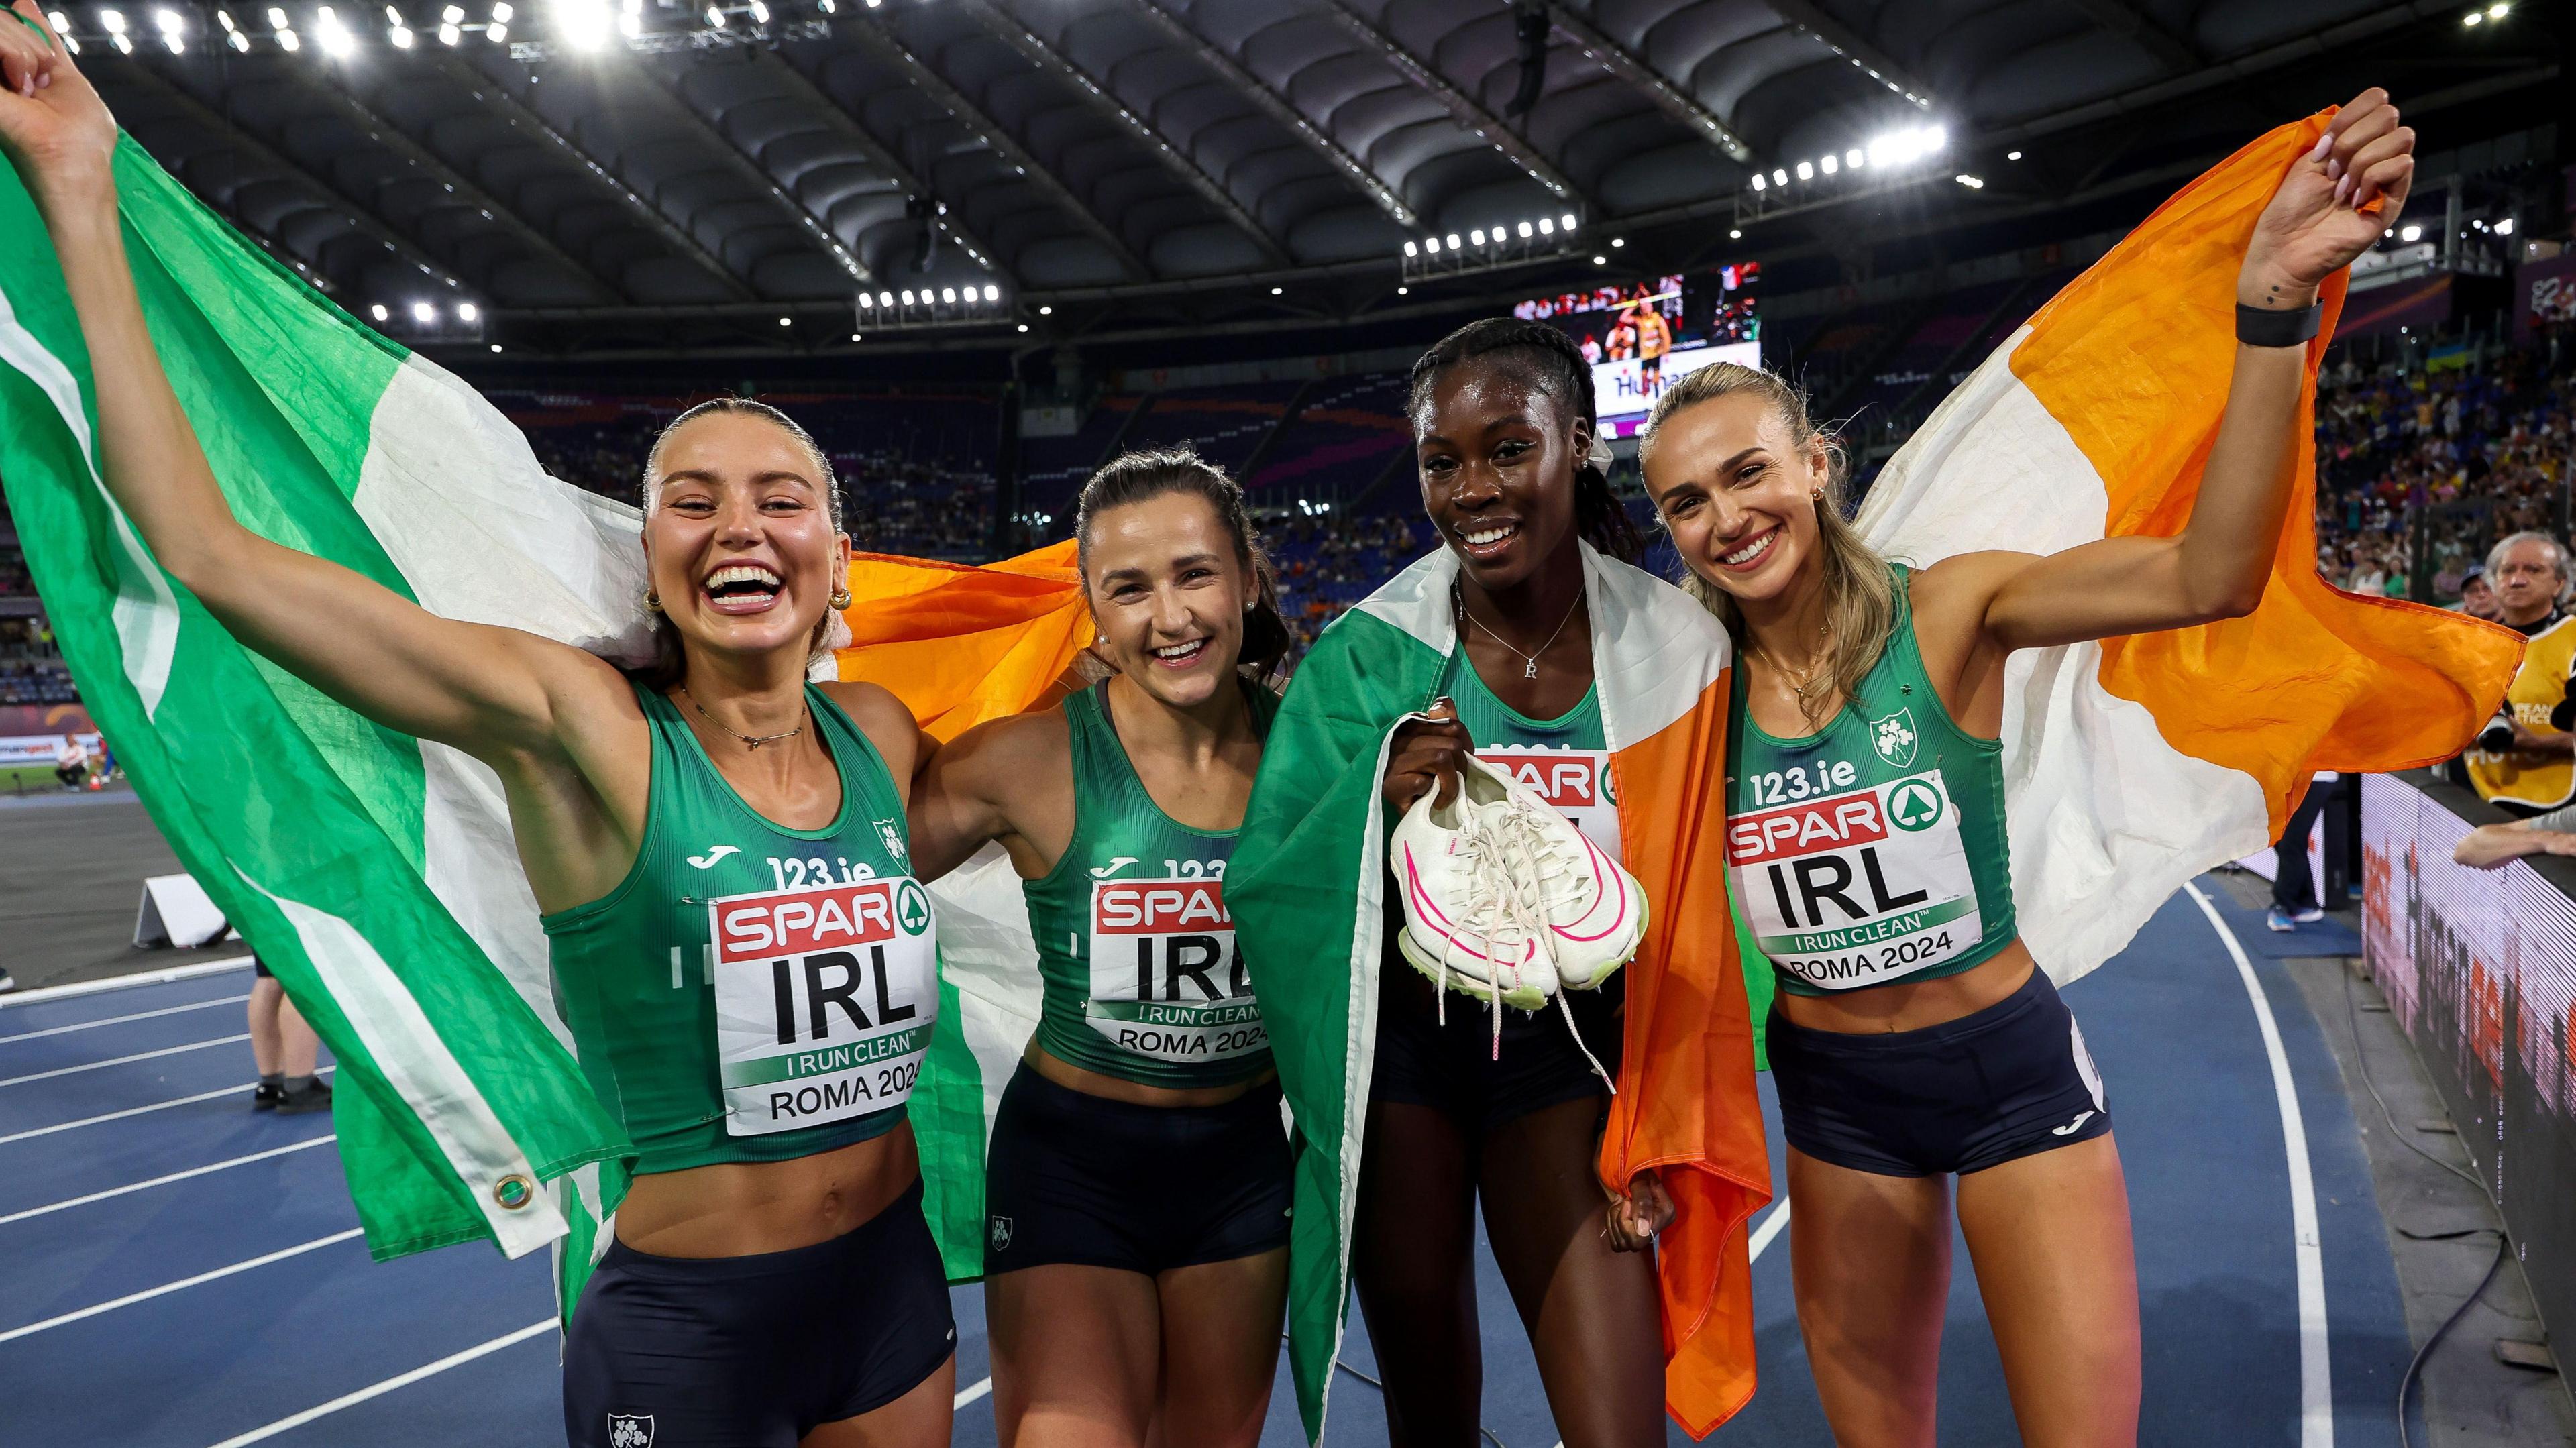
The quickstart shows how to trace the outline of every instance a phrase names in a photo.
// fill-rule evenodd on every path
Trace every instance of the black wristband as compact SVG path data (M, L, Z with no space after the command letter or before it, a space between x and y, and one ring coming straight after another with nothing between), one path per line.
M2322 302L2315 302L2303 308L2292 310L2275 310L2236 304L2236 338L2242 344L2260 347L2287 347L2303 345L2318 335L2321 328Z

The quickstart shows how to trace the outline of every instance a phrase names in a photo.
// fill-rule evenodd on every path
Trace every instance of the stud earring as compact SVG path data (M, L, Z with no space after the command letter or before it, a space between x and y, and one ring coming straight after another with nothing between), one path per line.
M1824 500L1824 490L1820 487L1811 490L1811 501L1820 502Z
M644 607L650 612L658 613L662 611L663 606L656 590L648 588L643 599Z
M828 599L829 607L836 612L845 611L851 607L853 597L845 587L835 589Z

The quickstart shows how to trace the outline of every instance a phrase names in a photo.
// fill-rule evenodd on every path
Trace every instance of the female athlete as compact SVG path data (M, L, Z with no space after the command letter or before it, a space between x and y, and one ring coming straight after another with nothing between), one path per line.
M1390 915L1354 1235L1352 1274L1384 1379L1390 1438L1399 1445L1467 1445L1476 1439L1482 1365L1473 1287L1474 1211L1480 1195L1492 1248L1532 1342L1551 1410L1569 1448L1663 1443L1664 1356L1653 1262L1613 1251L1593 1163L1610 1091L1558 1014L1505 1011L1497 1047L1484 1009L1441 1011L1433 983L1395 957L1398 917ZM1554 802L1615 857L1620 824L1607 790L1608 752L1597 698L1581 542L1626 562L1642 553L1642 536L1613 496L1593 447L1596 423L1590 369L1566 334L1540 323L1498 318L1460 328L1414 364L1410 408L1426 513L1459 563L1452 607L1460 645L1438 687L1451 718L1402 726L1393 737L1382 787L1390 820L1434 787L1452 797L1462 757L1474 752L1519 777L1557 778L1557 763L1582 766L1591 785ZM1584 1042L1616 1073L1625 975L1568 998Z
M521 859L550 936L556 982L582 1067L639 1152L611 1243L576 1304L562 1368L567 1435L576 1446L631 1441L641 1419L661 1441L851 1448L948 1442L955 1340L941 1265L921 1211L917 1155L902 1103L937 992L927 916L899 844L919 733L905 706L875 686L805 683L848 560L833 473L801 428L757 403L715 402L683 414L658 440L644 469L644 539L662 658L637 677L549 638L440 618L361 575L265 540L236 521L161 367L126 262L110 160L116 123L27 0L0 27L0 135L39 206L64 270L94 368L105 484L163 567L244 643L382 726L452 746L491 766L504 784ZM859 1042L881 1061L866 1093L830 1078L797 1084L774 1073L781 1038L806 1046ZM794 922L868 915L916 924L857 954ZM770 947L736 962L730 947L757 929Z
M1654 409L1641 451L1646 482L1703 599L1741 645L1727 769L1731 893L1779 975L1767 1044L1789 1147L1793 1269L1801 1327L1825 1411L1841 1444L1930 1445L1947 1285L1953 1192L2025 1442L2052 1445L2133 1443L2141 1389L2138 1305L2127 1197L2101 1084L2069 1012L2018 936L2007 857L2000 744L2007 656L2013 651L2182 627L2248 614L2262 596L2291 495L2304 347L2319 286L2382 234L2374 199L2396 216L2411 180L2413 136L2376 88L2341 109L2315 150L2289 170L2260 219L2238 278L2239 341L2227 405L2188 524L2174 537L2116 537L2051 555L1969 552L1916 571L1877 557L1844 519L1839 459L1792 389L1766 372L1720 364L1675 380ZM1839 823L1884 818L1869 842Z
M1274 1379L1285 1295L1291 1164L1272 1056L1221 891L1277 699L1263 682L1291 642L1239 487L1187 450L1126 454L1091 478L1078 504L1079 569L1098 630L1093 652L1116 672L1051 709L974 727L926 759L910 810L918 868L933 879L998 839L1020 874L1043 987L1042 1019L1002 1099L988 1145L986 1291L999 1441L1012 1445L1251 1445L1259 1439Z

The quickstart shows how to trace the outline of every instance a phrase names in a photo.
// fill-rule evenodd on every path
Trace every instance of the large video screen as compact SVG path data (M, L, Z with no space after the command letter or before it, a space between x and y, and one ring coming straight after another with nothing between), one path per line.
M1574 339L1592 365L1599 420L1606 436L1630 436L1641 426L1663 388L1685 374L1721 360L1760 366L1759 318L1756 303L1759 263L1743 262L1693 274L1678 274L1525 300L1513 309L1518 318L1551 322Z

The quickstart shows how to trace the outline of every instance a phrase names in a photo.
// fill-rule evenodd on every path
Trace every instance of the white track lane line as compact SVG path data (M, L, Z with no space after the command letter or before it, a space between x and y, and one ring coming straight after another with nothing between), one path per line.
M952 1404L952 1411L963 1408L989 1394L992 1388L992 1380L989 1376L956 1392Z
M80 1023L0 1036L0 1044L82 1031L213 1007L246 1002L249 997L245 994Z
M151 972L28 990L0 993L0 1010L122 989L170 983L228 971L249 968L253 957L245 955Z
M243 1165L288 1154L336 1141L335 1133L146 1180L0 1216L0 1226L30 1218Z
M2320 1233L2309 1154L2302 1113L2276 1020L2265 992L2242 945L2209 898L2193 883L2183 886L2213 926L2233 960L2250 999L2267 1054L2281 1119L2288 1166L2294 1237L2300 1349L2300 1448L2333 1448L2334 1428L2329 1340Z
M362 1229L353 1228L164 1285L1 1332L0 1344L252 1269L359 1237Z
M250 1034L244 1032L217 1038L40 1072L0 1079L0 1087L6 1087L218 1046L247 1041Z
M546 1333L557 1327L551 1316L520 1329L228 1439L213 1448L238 1448L276 1435Z
M0 1136L0 1145L117 1120L164 1109L198 1103L252 1090L257 1083L251 1082L42 1127L28 1129ZM334 1065L319 1067L316 1077L329 1074L337 1069Z

